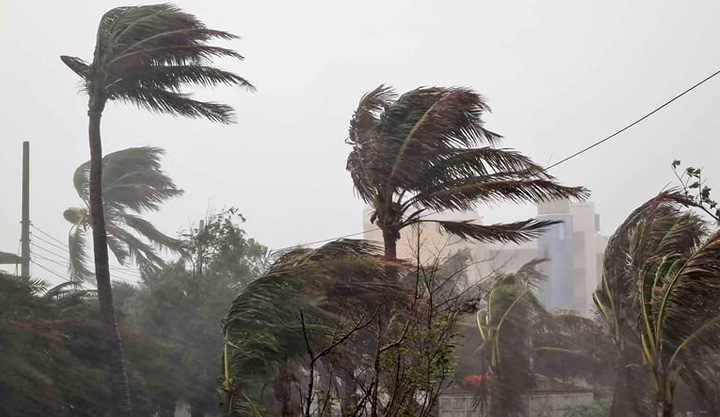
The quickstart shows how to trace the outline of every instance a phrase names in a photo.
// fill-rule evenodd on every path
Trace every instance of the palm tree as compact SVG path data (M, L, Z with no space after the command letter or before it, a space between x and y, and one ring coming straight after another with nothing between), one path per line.
M0 415L10 417L33 415L56 416L67 415L68 410L77 411L76 415L85 415L92 407L93 400L87 393L99 384L100 378L96 378L96 371L86 358L82 358L72 350L77 334L96 328L94 323L81 313L91 291L77 290L72 283L65 282L49 289L43 281L34 278L10 276L0 271L0 355L3 359L0 365ZM85 353L92 342L84 339ZM88 406L78 406L84 403Z
M177 188L172 179L163 173L160 168L160 157L165 152L161 149L150 147L135 147L111 153L103 157L102 184L102 191L108 247L120 264L124 265L131 260L144 269L156 269L164 263L158 255L156 248L167 249L181 254L183 247L182 242L160 232L149 222L138 215L150 211L158 211L160 203L170 198L182 195L183 191ZM65 219L72 224L68 240L71 279L75 281L91 277L91 273L87 266L85 234L92 225L89 207L89 172L90 160L78 167L75 172L73 182L76 191L84 206L68 208L64 213ZM148 240L149 244L143 241L143 237Z
M315 346L316 352L338 340L354 322L368 322L381 306L388 309L407 301L407 288L396 280L397 275L406 272L404 265L383 259L378 248L367 242L355 240L342 240L328 243L317 249L294 249L278 258L259 278L252 282L234 299L225 323L225 349L224 353L226 410L230 415L256 415L253 410L263 406L263 385L274 384L280 410L276 410L275 415L289 415L292 408L290 382L301 379L298 369L312 372L312 365L308 366L306 358L309 344ZM347 352L347 342L337 346L337 350ZM304 392L311 397L314 392Z
M641 362L650 366L655 392L653 413L658 416L672 415L674 390L679 377L698 393L710 386L703 383L705 372L718 372L714 364L702 359L715 351L720 338L720 284L720 234L716 233L707 239L706 223L688 208L696 205L678 192L671 191L662 193L634 211L611 238L606 251L602 286L596 294L595 301L605 320L618 350L620 369L630 366L639 367ZM637 415L649 411L636 398L616 391L631 388L638 391L637 380L628 380L619 373L611 415L618 415L629 410ZM638 357L632 358L627 352L633 353Z
M210 60L217 57L242 58L238 53L230 49L208 45L212 39L236 39L231 33L209 29L193 15L185 13L175 6L168 4L151 5L114 8L103 15L98 28L93 61L89 64L79 58L62 56L62 61L82 78L85 91L88 95L89 139L90 150L89 197L93 234L95 270L102 321L107 327L107 342L110 385L118 416L131 415L131 407L126 373L123 365L121 341L117 329L112 297L108 259L107 239L102 198L102 145L100 133L100 121L106 102L115 100L131 103L155 112L191 117L203 117L215 122L232 123L232 108L224 104L194 100L181 90L184 85L211 86L221 84L252 87L246 80L236 74L213 67Z
M482 364L489 377L480 385L480 399L484 401L489 398L490 415L499 417L522 416L527 413L522 396L532 389L535 381L531 366L532 347L530 342L532 323L538 315L545 314L544 308L531 291L545 277L534 268L544 260L535 260L521 267L517 272L510 274L499 274L493 278L492 284L484 303L484 308L476 313L476 324L482 340L481 357Z
M359 105L350 122L348 142L352 147L347 163L357 194L374 209L371 220L382 230L386 256L396 258L396 243L400 236L400 230L410 225L434 221L442 230L463 237L483 241L524 242L539 235L551 222L532 219L513 223L488 225L425 219L433 211L475 209L479 204L505 201L520 202L537 202L563 198L585 199L587 192L583 187L564 187L528 158L515 151L499 148L501 136L486 129L481 116L489 109L481 95L469 89L461 88L423 87L408 92L399 97L391 87L381 86L361 97Z

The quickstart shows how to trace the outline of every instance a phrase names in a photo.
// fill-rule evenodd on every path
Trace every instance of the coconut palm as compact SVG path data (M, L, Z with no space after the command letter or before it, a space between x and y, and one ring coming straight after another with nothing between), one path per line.
M499 147L501 136L486 129L482 117L489 109L483 97L468 88L423 87L408 92L399 97L391 87L381 86L361 97L359 105L350 122L348 142L352 147L347 163L356 190L360 197L374 209L371 219L383 232L386 256L396 258L396 243L400 236L400 230L410 225L434 221L442 230L462 237L484 241L523 242L535 237L552 223L533 219L505 224L481 225L468 222L439 221L425 218L434 211L475 209L479 204L501 202L537 202L570 197L582 199L588 194L583 187L564 187L528 158L517 152Z
M532 323L539 314L546 314L544 309L531 290L545 277L534 268L543 260L535 260L521 267L517 272L509 274L499 274L493 278L493 282L484 302L484 308L476 313L476 324L482 340L482 345L480 357L484 370L489 376L480 384L480 399L484 401L489 398L490 415L499 417L522 416L526 414L522 396L533 388L535 381L531 366L532 347L530 343Z
M695 205L678 192L670 191L662 193L634 211L611 238L606 251L602 286L596 294L595 301L605 320L618 350L620 370L631 366L639 368L641 363L649 365L654 392L654 414L658 416L672 415L674 390L679 377L699 393L708 387L703 381L703 373L717 371L713 364L701 359L714 352L720 339L720 319L716 313L720 308L720 233L708 238L705 224L700 217L688 209ZM640 390L642 379L619 372L611 415L647 415L650 404L642 404L642 398L616 392L628 388ZM637 356L633 359L628 352Z
M114 152L103 157L102 184L102 191L108 247L120 264L124 265L131 261L144 269L156 269L164 263L157 253L157 248L180 252L183 248L182 242L160 232L148 221L138 215L150 211L157 211L161 203L170 198L182 195L183 191L177 188L172 179L163 173L160 168L160 157L165 152L161 149L150 147L137 147ZM93 276L87 266L85 234L92 225L89 207L89 170L90 160L78 167L75 172L73 182L76 191L84 206L68 208L64 213L65 219L72 224L68 239L71 279L76 281Z
M329 243L317 249L295 249L283 255L272 264L264 274L250 284L234 299L225 324L225 389L227 411L241 415L252 415L252 407L261 407L263 385L273 383L280 410L276 410L275 415L290 415L293 401L290 383L302 379L298 369L308 370L307 358L308 344L313 345L316 352L336 341L352 324L369 320L380 307L387 308L407 300L407 289L397 282L396 276L402 273L403 265L385 260L375 246L363 241L344 240ZM349 349L345 343L335 350Z
M127 379L123 364L121 343L117 329L111 291L106 231L102 199L102 145L100 133L100 119L108 101L128 102L155 112L198 118L203 117L215 122L232 123L232 108L224 104L194 100L181 89L187 85L211 86L221 84L251 87L247 81L234 73L213 67L210 60L217 57L242 58L238 53L230 49L209 45L209 41L216 39L235 39L234 34L210 29L195 17L170 4L151 5L114 8L103 15L98 28L93 60L90 64L76 57L62 56L62 61L82 78L84 89L88 96L89 138L90 149L89 198L93 234L95 270L102 321L107 325L109 374L111 390L118 415L131 415L131 407Z

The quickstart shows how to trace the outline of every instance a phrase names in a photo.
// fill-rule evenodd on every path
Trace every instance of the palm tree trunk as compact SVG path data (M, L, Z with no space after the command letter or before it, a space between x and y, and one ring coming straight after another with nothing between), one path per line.
M101 188L102 164L102 148L100 132L100 123L102 111L101 106L95 104L91 97L88 114L89 118L89 141L91 157L89 178L90 210L92 225L94 251L95 271L101 318L105 328L105 339L103 345L107 358L107 368L113 403L113 417L128 417L132 415L128 380L123 361L122 345L117 325L113 302L109 269L108 251Z
M656 403L656 417L673 417L673 404L668 402L664 398L660 398Z
M385 257L393 260L397 259L397 251L396 246L398 238L398 233L390 229L383 229L384 251Z
M639 354L636 350L620 349L619 356L619 364L617 368L610 414L611 417L643 417L652 414L652 392L648 388L652 383L651 376L644 367L634 363L635 359Z
M656 417L672 417L674 414L674 408L672 400L674 395L674 384L672 384L663 370L659 370L656 374L656 379L658 388L656 394L656 399L655 403L656 407Z

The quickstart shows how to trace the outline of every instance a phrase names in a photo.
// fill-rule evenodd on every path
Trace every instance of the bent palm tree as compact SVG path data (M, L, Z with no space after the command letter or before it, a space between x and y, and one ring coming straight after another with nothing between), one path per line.
M425 222L435 222L442 230L463 237L483 241L524 242L538 235L553 222L532 219L513 223L489 225L425 219L423 214L432 211L475 209L479 204L505 201L520 202L537 202L563 198L585 199L587 192L583 187L564 187L528 158L515 151L498 148L501 137L485 128L481 115L489 109L481 95L469 89L433 87L413 90L398 97L392 88L381 86L363 96L350 122L348 143L353 147L346 163L358 195L375 210L371 220L383 231L386 257L396 258L396 243L400 236L400 230L410 225Z
M252 87L246 80L236 74L213 67L210 59L218 57L242 58L236 51L207 44L214 39L235 39L234 35L226 32L209 29L193 15L185 13L175 6L167 4L113 8L102 16L98 29L93 61L89 64L78 58L62 56L62 61L82 78L88 101L90 159L89 190L90 211L92 222L96 279L102 319L107 328L107 345L111 390L118 415L124 416L132 414L127 379L123 364L121 343L116 324L111 290L106 232L101 189L102 167L102 146L100 132L101 116L107 102L115 100L131 103L155 112L192 117L203 117L215 122L232 123L232 108L224 104L194 100L181 90L184 85L211 86L221 84Z
M102 184L102 192L108 247L121 265L131 261L143 268L155 269L163 264L162 259L158 256L156 248L182 252L182 242L166 235L157 230L151 223L138 215L145 212L159 210L159 204L170 198L182 195L183 191L177 188L172 179L163 173L160 168L160 156L165 152L161 149L150 147L137 147L114 152L103 157ZM89 170L90 160L78 167L74 173L73 182L76 192L83 202L83 207L68 208L63 214L66 220L72 224L68 240L71 280L86 279L92 275L87 266L87 256L85 250L85 233L92 225L89 207ZM147 239L151 244L144 242L142 238Z
M274 380L278 387L277 399L282 405L276 415L289 415L290 391L288 385L296 369L308 367L301 360L307 353L310 344L329 345L340 340L338 335L347 330L348 323L369 320L381 305L386 308L407 301L407 288L397 281L397 275L407 273L405 265L382 258L378 248L368 242L356 240L342 240L328 243L317 249L295 249L281 256L259 278L252 282L234 299L224 326L225 335L224 366L225 379L223 389L226 395L226 411L231 415L257 414L246 412L263 400L261 386ZM337 350L347 350L350 341L337 344ZM310 340L304 330L305 320L310 324Z
M638 367L641 361L649 365L656 389L654 415L665 416L672 414L674 389L679 376L698 392L702 392L702 374L712 368L711 364L699 359L705 354L712 351L720 340L720 321L717 312L720 307L720 235L716 234L703 242L707 233L704 222L687 208L695 205L681 194L673 191L662 193L634 211L618 229L609 242L605 257L602 287L596 292L595 301L605 320L617 347L621 369L630 366ZM637 382L619 373L611 415L646 415L648 412L637 399L616 391L629 388L638 389Z

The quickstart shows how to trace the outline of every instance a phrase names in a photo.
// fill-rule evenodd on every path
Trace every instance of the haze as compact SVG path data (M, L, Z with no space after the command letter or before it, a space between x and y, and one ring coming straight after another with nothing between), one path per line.
M202 218L209 211L235 206L248 218L245 228L250 236L274 249L362 231L362 203L353 193L351 179L345 170L347 125L361 95L384 82L402 92L422 85L469 86L486 95L493 110L486 126L506 136L504 146L515 148L547 166L628 124L671 97L720 68L720 2L714 1L492 2L486 1L244 2L176 1L211 27L239 34L243 39L228 44L246 56L245 62L226 64L258 87L257 93L223 87L199 94L235 106L238 124L228 126L152 114L113 102L103 114L103 152L150 144L167 150L162 166L186 194L165 205L150 219L162 230L171 234ZM79 79L60 62L59 55L68 54L91 60L98 19L106 11L121 4L116 1L36 1L0 0L0 48L3 52L0 163L4 205L0 213L0 250L15 252L20 234L21 141L31 141L31 218L34 225L64 241L70 225L62 218L63 209L80 203L71 184L74 168L88 159L86 97L79 93ZM692 166L706 166L708 178L720 178L717 160L720 149L720 79L714 79L624 134L551 171L566 184L588 186L602 219L602 230L610 234L632 209L675 181L669 164L676 158ZM480 212L489 222L533 216L535 208L504 206Z

